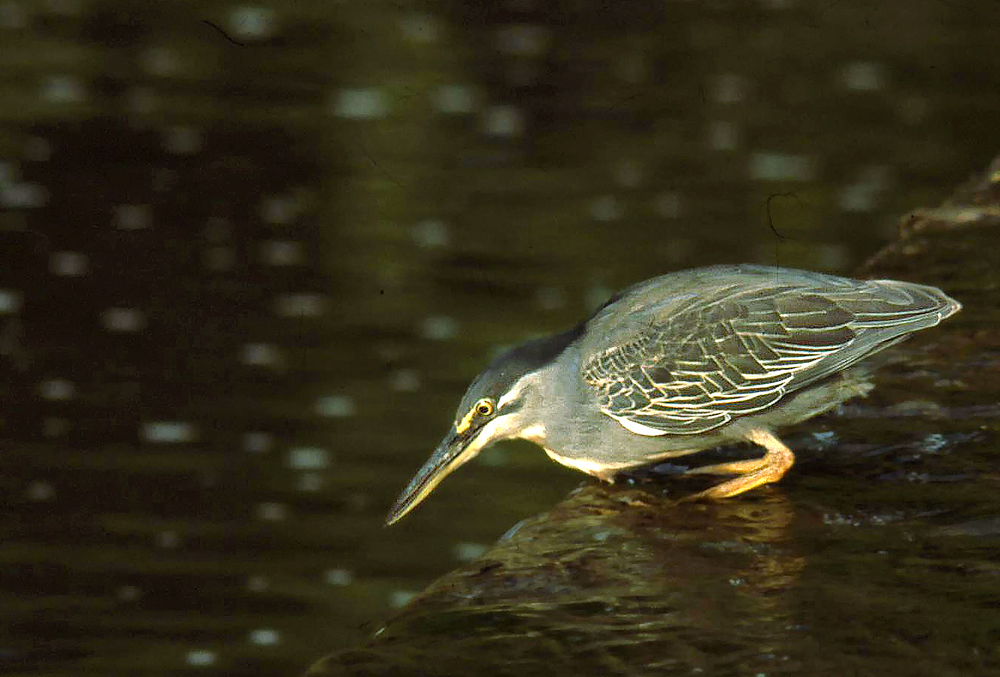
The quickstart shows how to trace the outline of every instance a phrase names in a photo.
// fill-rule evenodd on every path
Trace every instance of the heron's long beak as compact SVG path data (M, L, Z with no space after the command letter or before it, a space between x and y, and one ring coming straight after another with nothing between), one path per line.
M467 431L460 435L453 430L447 434L427 461L420 469L402 492L386 518L385 525L390 525L398 521L415 507L449 474L474 456L480 445L474 444L477 431Z

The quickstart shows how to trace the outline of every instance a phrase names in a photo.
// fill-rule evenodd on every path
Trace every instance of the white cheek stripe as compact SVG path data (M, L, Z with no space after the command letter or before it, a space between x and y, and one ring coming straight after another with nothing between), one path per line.
M497 410L501 409L511 401L520 397L523 391L531 382L533 377L530 375L523 377L516 382L511 389L500 398L497 402Z
M513 415L499 416L485 424L470 444L466 452L470 457L474 455L485 446L497 440L507 438L511 436L510 434L518 429L517 421L511 419L516 418L516 414Z

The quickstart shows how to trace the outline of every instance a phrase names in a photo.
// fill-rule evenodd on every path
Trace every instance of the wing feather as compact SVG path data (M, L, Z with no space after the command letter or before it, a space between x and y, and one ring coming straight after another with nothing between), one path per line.
M600 409L628 429L641 435L694 434L718 428L735 418L763 410L789 394L849 366L917 330L935 324L961 307L935 288L892 281L865 282L800 271L779 271L782 284L776 286L774 269L747 266L706 269L659 278L628 290L600 310L588 323L590 339L583 347L581 376ZM692 294L689 285L697 281L701 293Z

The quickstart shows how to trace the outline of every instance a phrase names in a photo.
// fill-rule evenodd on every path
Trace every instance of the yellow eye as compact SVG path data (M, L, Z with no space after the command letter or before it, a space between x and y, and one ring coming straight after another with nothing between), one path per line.
M489 416L493 414L494 410L494 405L492 400L484 398L477 402L475 408L476 413L482 416Z

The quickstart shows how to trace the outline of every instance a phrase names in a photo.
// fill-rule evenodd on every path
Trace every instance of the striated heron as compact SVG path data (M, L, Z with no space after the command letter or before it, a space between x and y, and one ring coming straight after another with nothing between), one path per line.
M678 272L636 284L615 295L588 319L566 332L529 341L500 355L473 381L459 404L452 428L401 494L386 519L386 525L400 520L449 474L497 440L520 438L539 444L553 460L610 482L622 471L743 439L764 448L762 458L718 464L687 471L736 476L694 496L698 498L727 498L781 478L794 462L794 455L774 433L777 428L806 420L870 389L871 356L957 312L962 306L935 287L891 280L862 281L805 271L748 265L724 265Z

